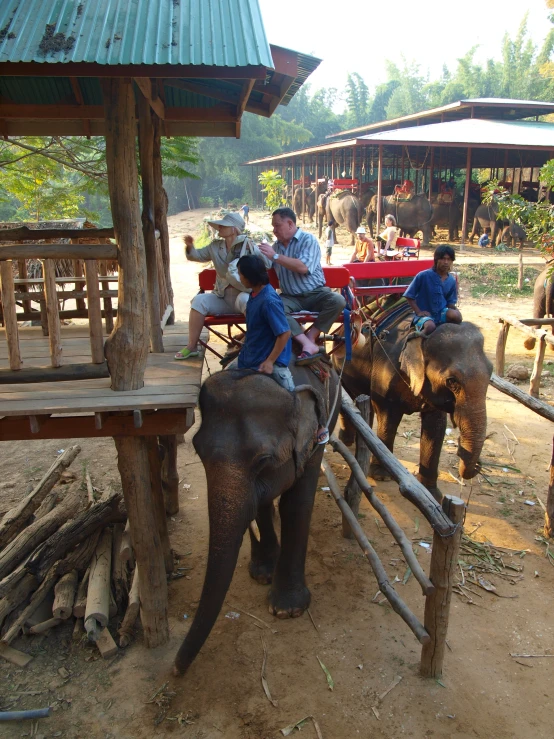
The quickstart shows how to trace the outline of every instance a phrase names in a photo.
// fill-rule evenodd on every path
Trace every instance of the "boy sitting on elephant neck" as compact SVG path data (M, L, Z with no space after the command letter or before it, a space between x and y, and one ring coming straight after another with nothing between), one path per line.
M441 245L434 251L434 265L432 269L428 269L418 273L403 295L416 315L413 324L416 329L425 335L432 333L438 325L449 322L458 324L462 322L462 315L456 307L457 297L457 288L456 281L450 272L455 256L454 248L446 245Z
M243 346L237 358L229 365L229 369L251 369L270 376L280 385L291 392L295 391L295 385L289 366L292 349L291 332L285 314L282 300L270 284L267 270L261 257L254 255L245 255L239 259L237 265L241 283L252 292L246 307L246 321L247 331ZM320 426L317 431L317 444L325 444L330 439L327 427Z

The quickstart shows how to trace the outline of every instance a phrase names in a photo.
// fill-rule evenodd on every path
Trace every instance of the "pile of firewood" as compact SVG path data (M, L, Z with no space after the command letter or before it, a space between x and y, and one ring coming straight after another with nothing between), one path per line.
M70 619L75 618L74 635L77 639L86 632L90 640L95 642L105 658L117 652L117 647L108 629L108 621L119 614L121 624L118 632L120 647L127 646L131 640L139 609L138 575L136 567L132 570L133 556L128 530L125 525L127 518L121 495L108 491L101 493L94 488L88 471L80 481L68 468L81 450L79 446L73 446L62 453L30 493L2 517L0 525L0 656L21 665L26 663L32 658L8 646L22 633L40 634Z

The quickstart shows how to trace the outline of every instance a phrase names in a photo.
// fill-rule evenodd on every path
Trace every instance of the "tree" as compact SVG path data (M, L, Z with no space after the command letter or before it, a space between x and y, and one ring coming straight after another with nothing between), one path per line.
M260 173L258 179L262 187L262 191L266 193L266 206L268 210L272 211L286 204L286 191L287 187L286 182L279 174L277 170L268 170Z

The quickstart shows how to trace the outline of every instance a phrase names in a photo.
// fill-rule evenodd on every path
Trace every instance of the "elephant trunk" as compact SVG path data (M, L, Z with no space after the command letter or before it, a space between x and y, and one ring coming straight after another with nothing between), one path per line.
M462 403L457 402L454 419L460 431L458 450L459 461L459 474L462 479L472 479L480 472L480 456L486 436L486 411L485 398L474 401L468 399Z
M222 469L218 464L207 471L210 534L208 560L202 593L197 611L190 629L176 656L174 667L174 675L182 675L187 671L205 642L219 614L233 576L244 534L251 520L255 517L249 497L250 486L236 470ZM233 488L226 486L224 482L234 478Z

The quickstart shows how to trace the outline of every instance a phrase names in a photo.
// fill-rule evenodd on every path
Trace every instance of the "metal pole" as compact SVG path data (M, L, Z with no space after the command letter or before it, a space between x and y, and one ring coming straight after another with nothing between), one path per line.
M378 174L377 195L376 234L377 237L380 227L382 214L382 180L383 158L383 145L380 143L378 151Z
M435 151L433 146L431 152L430 164L429 171L429 201L431 204L432 196L433 183L434 169L434 155Z
M302 160L301 170L302 190L302 222L305 223L305 158L303 155Z
M465 244L467 229L468 203L469 197L469 189L471 177L471 155L472 151L470 146L467 150L466 169L466 176L464 194L463 219L462 222L461 248L462 252Z
M332 154L332 163L331 167L332 175L332 179L335 179L335 152L333 149Z

